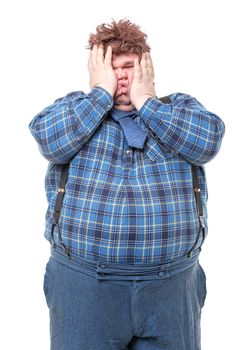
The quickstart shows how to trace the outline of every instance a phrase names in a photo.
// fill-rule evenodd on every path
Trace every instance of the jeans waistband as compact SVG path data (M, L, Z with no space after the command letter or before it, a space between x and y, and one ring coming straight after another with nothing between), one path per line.
M199 256L200 250L196 250L189 258L187 254L175 260L168 261L164 263L152 263L140 265L123 264L89 260L85 258L71 255L70 257L64 254L64 251L61 247L57 246L55 248L51 248L51 254L52 258L74 269L87 274L101 280L151 280L168 278L182 272L191 267L197 262Z

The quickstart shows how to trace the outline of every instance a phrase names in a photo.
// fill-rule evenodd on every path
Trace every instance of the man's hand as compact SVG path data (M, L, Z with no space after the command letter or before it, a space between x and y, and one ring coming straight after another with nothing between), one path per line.
M104 59L104 50L102 46L93 45L94 46L90 53L88 63L88 67L90 78L89 84L91 89L97 86L101 87L107 90L113 98L115 92L117 88L117 79L111 63L112 57L112 50L111 46L108 46L106 54Z
M138 111L140 110L146 100L150 97L156 97L156 94L154 84L154 71L150 53L146 52L147 53L143 53L140 65L137 57L134 61L134 77L131 88L130 94L130 98L132 103Z

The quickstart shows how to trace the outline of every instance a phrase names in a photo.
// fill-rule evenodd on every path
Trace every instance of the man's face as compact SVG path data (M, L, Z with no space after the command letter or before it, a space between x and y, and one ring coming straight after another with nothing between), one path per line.
M112 54L112 66L116 75L118 84L117 89L113 97L114 101L115 108L125 110L130 110L134 108L130 100L130 91L134 76L134 59L139 57L137 54L122 54L118 55Z

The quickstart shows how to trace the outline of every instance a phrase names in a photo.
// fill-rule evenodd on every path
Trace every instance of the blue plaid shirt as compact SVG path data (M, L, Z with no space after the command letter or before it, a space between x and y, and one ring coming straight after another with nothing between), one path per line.
M157 136L159 141L148 135L144 150L129 147L119 124L107 113L113 106L113 99L107 91L101 88L94 88L88 95L80 91L70 93L59 99L35 116L29 125L30 130L37 142L41 153L49 162L45 180L45 186L48 203L44 236L50 241L50 233L54 208L61 174L62 164L70 162L69 172L59 224L63 241L69 247L72 254L93 260L130 264L159 263L185 255L194 245L199 229L199 224L192 182L191 164L198 165L197 172L201 189L201 196L203 207L205 230L207 235L207 190L204 165L216 156L220 147L225 128L224 123L216 114L210 112L194 98L187 94L177 93L169 95L172 103L167 105L155 98L148 98L134 119L137 124L146 131L150 130ZM57 226L54 231L55 242L59 241ZM198 247L202 245L203 236L198 242Z

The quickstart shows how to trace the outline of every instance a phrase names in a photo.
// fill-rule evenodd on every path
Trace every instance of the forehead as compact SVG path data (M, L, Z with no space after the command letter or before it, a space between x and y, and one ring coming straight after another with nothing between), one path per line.
M114 68L116 68L126 64L134 64L134 59L139 57L138 56L138 55L133 53L131 54L123 54L117 55L113 54L112 57L112 63Z

